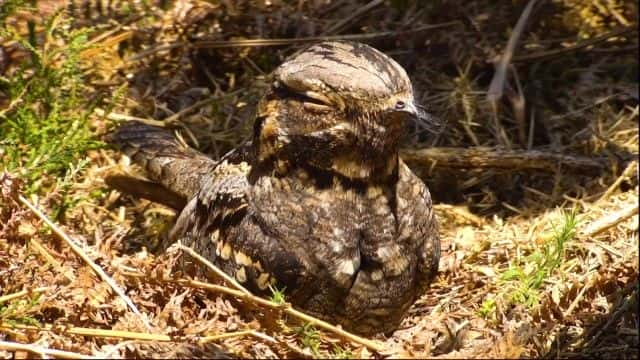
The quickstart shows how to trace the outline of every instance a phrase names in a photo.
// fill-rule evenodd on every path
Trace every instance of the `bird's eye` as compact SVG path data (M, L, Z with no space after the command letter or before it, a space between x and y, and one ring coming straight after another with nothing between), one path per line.
M306 109L318 112L326 112L332 110L332 102L328 97L318 92L311 90L296 90L277 80L273 82L272 87L274 89L274 93L282 99L288 99L300 102L304 107Z
M403 101L398 101L395 106L395 109L398 110L404 110L406 105Z
M302 103L305 109L318 112L326 112L332 110L329 99L320 94L312 92L306 92L303 96Z

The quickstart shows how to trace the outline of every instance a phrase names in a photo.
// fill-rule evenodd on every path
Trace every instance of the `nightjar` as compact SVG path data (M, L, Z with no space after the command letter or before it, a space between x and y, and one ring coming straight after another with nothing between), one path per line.
M274 71L272 84L258 104L251 141L215 161L192 149L181 146L171 134L161 129L135 122L122 125L109 140L145 168L151 180L182 199L185 204L170 235L170 241L180 240L207 258L246 287L259 294L268 294L270 285L285 289L288 301L307 312L362 334L391 331L396 328L409 307L437 272L440 250L438 228L428 188L398 157L398 146L407 122L418 116L411 83L404 69L389 57L367 45L351 42L324 42L312 46L292 56Z

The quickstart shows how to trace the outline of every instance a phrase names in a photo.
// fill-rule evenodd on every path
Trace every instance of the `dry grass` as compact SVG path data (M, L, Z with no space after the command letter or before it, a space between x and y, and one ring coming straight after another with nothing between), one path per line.
M379 352L307 324L277 309L259 306L222 288L193 281L180 271L178 247L160 255L153 250L176 216L170 209L108 189L102 179L117 167L128 167L116 152L79 140L62 142L73 150L59 165L34 177L23 165L31 163L27 144L0 142L0 157L7 173L0 175L0 357L46 355L73 358L79 354L107 357L155 356L322 357L638 357L638 116L637 3L630 1L542 1L533 7L507 68L503 97L492 104L486 96L495 71L492 62L502 54L527 1L499 2L484 0L422 3L410 0L374 1L213 1L206 3L193 0L158 6L143 2L116 2L99 10L76 3L69 28L89 27L86 46L78 48L79 79L86 102L79 98L79 112L95 108L86 119L88 135L97 140L119 122L134 117L175 130L185 141L216 158L250 136L252 112L271 70L306 42L326 37L361 39L392 55L408 69L420 101L444 126L434 135L418 123L403 142L406 149L414 150L426 147L487 148L520 154L531 150L603 163L596 173L558 162L556 168L507 167L455 168L442 161L415 162L412 167L430 185L442 225L443 253L441 272L427 293L418 300L400 329L391 336L372 339L384 345ZM70 38L43 35L46 20L61 1L39 1L39 17L28 11L13 13L6 23L27 39L30 22L34 43L54 50ZM0 132L28 105L37 116L44 109L42 100L11 91L11 84L0 83ZM22 43L0 32L0 80L9 79L30 59ZM20 201L20 194L46 212L84 255L125 291L123 297ZM47 65L54 70L69 62L56 54ZM129 298L140 312L138 316L123 299ZM65 90L74 83L62 82L58 90ZM65 135L52 126L52 137Z

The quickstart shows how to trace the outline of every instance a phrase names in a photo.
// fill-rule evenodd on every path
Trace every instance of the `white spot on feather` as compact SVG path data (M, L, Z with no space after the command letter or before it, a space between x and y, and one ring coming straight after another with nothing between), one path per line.
M238 281L242 283L246 282L247 278L246 277L245 267L241 267L238 271L237 269L235 276Z
M339 272L350 276L354 274L356 268L355 264L353 260L344 260L342 261L341 261L338 267Z
M371 279L375 281L378 281L382 279L383 277L383 272L380 270L376 270L371 273Z

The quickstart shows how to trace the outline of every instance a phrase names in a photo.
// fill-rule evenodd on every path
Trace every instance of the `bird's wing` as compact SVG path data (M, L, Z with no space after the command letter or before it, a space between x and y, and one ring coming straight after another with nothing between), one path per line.
M181 240L183 244L192 248L201 255L210 260L216 260L216 247L220 245L220 239L224 239L226 233L229 228L238 224L246 214L247 200L247 190L249 186L247 176L251 167L244 161L233 163L224 158L203 181L201 187L194 197L188 202L178 218L175 225L170 234L170 240L174 241Z

